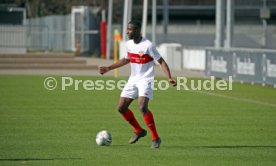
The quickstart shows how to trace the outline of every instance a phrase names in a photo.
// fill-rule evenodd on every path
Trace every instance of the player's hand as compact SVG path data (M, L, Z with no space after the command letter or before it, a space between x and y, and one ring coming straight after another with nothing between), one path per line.
M168 79L169 83L173 85L175 87L177 84L177 82L173 79Z
M110 70L110 68L105 66L101 66L100 68L99 66L99 73L103 75L104 74Z

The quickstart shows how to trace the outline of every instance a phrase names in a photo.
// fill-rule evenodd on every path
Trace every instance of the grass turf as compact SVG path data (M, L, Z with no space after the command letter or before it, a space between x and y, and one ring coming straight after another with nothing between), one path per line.
M247 165L251 166L258 165L276 165L276 90L270 87L234 83L232 91L213 91L206 93L179 90L171 88L166 91L154 91L154 98L150 103L150 108L154 115L159 133L162 139L161 149L155 150L150 149L151 141L150 134L132 146L127 143L132 133L132 128L127 124L116 110L120 90L110 91L84 90L81 86L77 92L72 87L62 91L60 86L55 90L49 91L44 88L43 83L46 76L7 76L1 75L0 80L0 165L115 165L159 165L193 165L197 166L204 165ZM111 131L113 138L111 147L100 147L96 145L95 140L96 133L104 129ZM147 128L136 106L138 101L134 101L131 107L141 125ZM76 79L87 80L112 79L108 77L72 77ZM61 77L55 77L60 84Z

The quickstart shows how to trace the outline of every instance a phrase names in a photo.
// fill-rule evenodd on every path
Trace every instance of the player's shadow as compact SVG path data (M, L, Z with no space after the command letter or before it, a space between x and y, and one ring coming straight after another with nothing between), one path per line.
M136 144L132 144L134 145L128 144L115 144L117 145L112 145L109 147L127 147L131 146L135 147L133 146L138 147L143 147L148 145Z
M146 147L147 148L151 146L149 145L135 144L134 145L128 144L118 144L114 145L111 145L110 148L114 148L112 147L119 148L145 148Z
M0 158L0 162L3 161L46 161L61 160L81 160L84 158L5 158L7 159L3 158Z

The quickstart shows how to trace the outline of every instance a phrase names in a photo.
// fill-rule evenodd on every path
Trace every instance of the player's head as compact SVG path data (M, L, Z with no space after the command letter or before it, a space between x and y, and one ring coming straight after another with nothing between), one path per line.
M140 37L141 35L141 23L139 21L133 20L129 22L127 28L127 34L129 39L135 39Z

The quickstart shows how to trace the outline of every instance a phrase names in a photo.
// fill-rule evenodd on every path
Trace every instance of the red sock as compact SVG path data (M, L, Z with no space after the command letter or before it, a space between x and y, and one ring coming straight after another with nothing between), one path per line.
M159 136L158 136L154 120L153 115L149 110L147 113L143 115L145 121L147 125L150 130L152 135L152 139L155 140L159 138Z
M140 132L141 130L142 132L142 127L140 126L138 122L134 116L133 112L129 109L124 113L122 114L123 118L130 123L131 127L132 125L134 129L134 131L136 134Z

